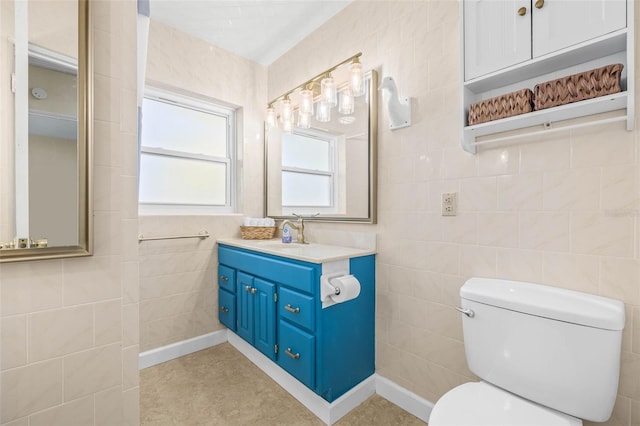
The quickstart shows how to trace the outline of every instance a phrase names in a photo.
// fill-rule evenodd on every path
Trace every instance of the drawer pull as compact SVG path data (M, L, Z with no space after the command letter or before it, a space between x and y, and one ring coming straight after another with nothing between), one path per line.
M285 307L286 310L292 313L298 313L300 312L300 308L298 307L294 308L289 304L288 303Z
M286 354L293 359L297 359L296 360L300 358L300 354L299 353L293 354L290 347L285 350L285 354Z
M229 280L229 278L223 275L220 275L220 280L226 282L230 281Z
M220 307L220 311L222 311L224 313L228 313L229 311L229 309L223 306Z

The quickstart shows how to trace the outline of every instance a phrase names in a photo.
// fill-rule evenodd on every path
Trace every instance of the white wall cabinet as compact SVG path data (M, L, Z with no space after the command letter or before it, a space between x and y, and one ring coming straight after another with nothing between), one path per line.
M627 130L633 129L634 45L634 0L463 0L461 4L463 56L464 65L462 74L463 120L463 149L475 153L477 137L543 124L546 129L553 127L549 123L610 111L626 109ZM602 97L471 126L467 125L468 107L472 103L525 88L532 88L539 83L599 67L613 63L622 63L624 67L621 80L623 92Z

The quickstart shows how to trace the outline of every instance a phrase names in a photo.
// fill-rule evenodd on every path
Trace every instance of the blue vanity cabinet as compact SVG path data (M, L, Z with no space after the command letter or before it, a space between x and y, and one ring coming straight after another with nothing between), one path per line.
M275 362L283 369L328 402L333 401L374 373L375 341L375 256L371 255L351 258L344 262L345 268L359 280L361 287L360 295L354 299L322 309L320 285L323 265L269 254L219 243L218 250L219 267L236 271L236 327L231 329Z

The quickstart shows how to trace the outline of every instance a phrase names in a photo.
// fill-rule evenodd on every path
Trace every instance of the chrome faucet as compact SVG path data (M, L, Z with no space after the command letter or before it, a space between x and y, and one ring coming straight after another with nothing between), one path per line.
M305 241L304 230L304 220L303 216L293 213L297 218L296 224L287 219L283 221L279 228L282 230L286 224L297 230L297 243L303 244L307 244L310 242Z

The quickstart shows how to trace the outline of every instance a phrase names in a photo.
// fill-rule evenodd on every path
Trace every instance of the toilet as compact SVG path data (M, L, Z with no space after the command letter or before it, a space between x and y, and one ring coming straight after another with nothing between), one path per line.
M538 284L485 278L471 278L460 289L463 332L466 356L469 368L482 381L466 383L451 390L441 397L433 408L428 422L429 426L499 426L529 426L582 425L582 419L597 422L608 421L616 399L620 364L621 343L625 317L623 303L616 300Z

